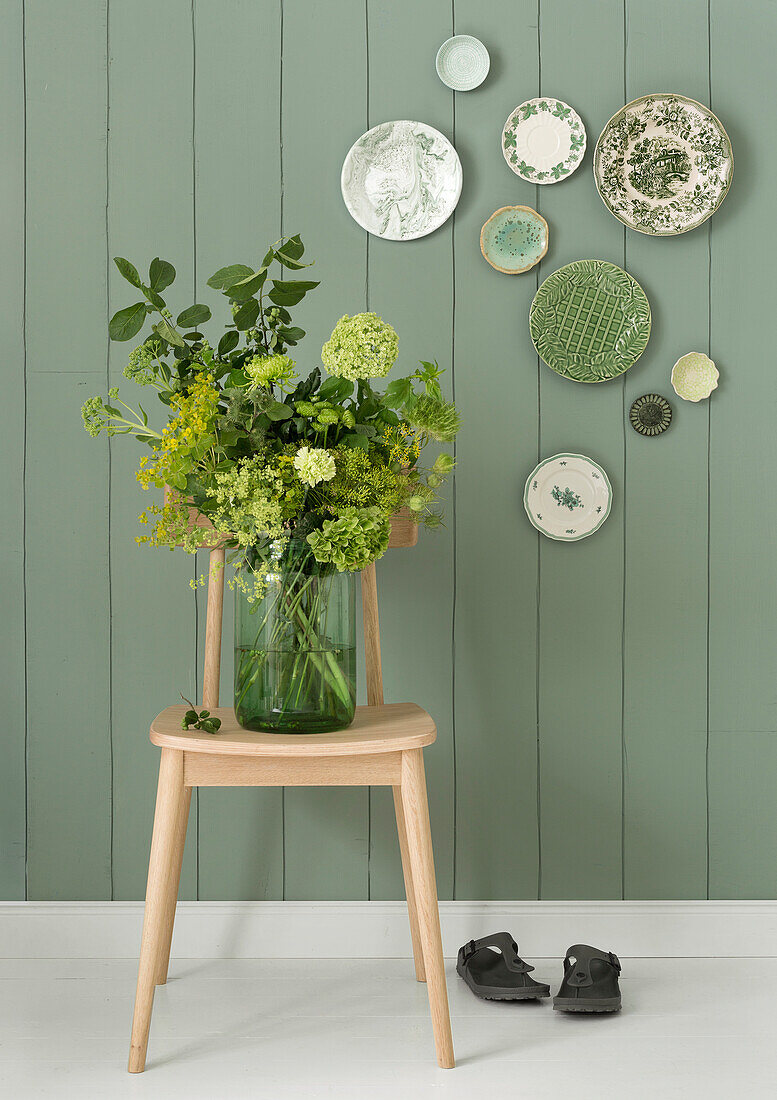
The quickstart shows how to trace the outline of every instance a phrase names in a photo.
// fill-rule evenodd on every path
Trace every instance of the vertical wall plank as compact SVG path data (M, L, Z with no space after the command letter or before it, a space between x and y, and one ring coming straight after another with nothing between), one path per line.
M670 398L673 408L673 426L660 438L646 438L626 429L626 553L624 760L624 885L626 898L696 898L706 894L706 825L707 587L707 493L708 405L686 403L674 395L670 382L671 366L689 349L707 350L709 274L709 224L679 237L655 238L627 231L627 267L643 286L653 306L651 341L640 362L626 375L626 409L641 393L658 392ZM658 90L677 90L700 101L708 101L707 0L692 0L679 6L669 0L627 0L627 100Z
M712 105L731 137L736 167L731 192L711 223L711 354L721 370L720 385L711 399L710 508L710 693L709 705L710 841L709 891L712 897L774 897L775 885L773 850L773 798L777 709L774 668L774 638L777 609L774 558L777 522L771 503L777 447L773 423L777 385L772 364L770 325L773 312L773 268L777 234L772 216L777 149L759 120L771 118L777 105L772 46L777 30L777 8L764 0L743 7L711 0Z
M1 11L4 31L0 44L0 131L4 135L5 165L0 181L0 237L5 242L6 260L0 273L0 291L5 306L0 314L0 339L10 371L4 381L4 399L0 407L0 438L4 440L5 472L0 488L0 512L4 518L0 538L3 583L0 587L0 621L4 624L0 644L0 666L4 674L3 697L4 720L0 742L4 763L3 797L0 801L0 898L19 901L25 897L26 813L25 786L25 730L26 724L24 586L24 443L25 389L24 304L25 135L23 9L21 0L3 0Z
M366 236L351 220L340 198L339 183L342 161L349 146L364 129L366 110L366 63L364 7L349 0L331 0L329 4L313 6L303 0L283 0L283 91L282 95L283 163L283 232L289 234L300 232L310 258L317 261L309 276L322 282L294 315L308 334L298 350L299 369L305 373L320 363L320 348L341 315L364 310ZM368 795L365 789L289 789L285 793L285 896L290 899L325 898L359 899L367 896Z
M594 537L568 545L540 537L539 723L541 802L541 893L544 898L612 898L621 896L621 708L622 704L621 637L623 606L624 441L623 380L593 385L571 383L539 363L541 458L563 451L584 453L603 464L613 485L614 501L609 520ZM567 181L538 188L540 210L549 222L551 247L540 268L540 280L572 259L599 258L623 265L624 229L605 209L591 181L591 149L604 122L623 102L624 25L622 0L603 0L595 5L580 4L572 0L541 0L541 94L557 97L576 107L586 126L589 145L583 165ZM520 347L530 349L528 330L523 324Z
M153 501L153 491L144 494L134 478L142 448L121 437L112 446L111 509L111 566L113 623L114 891L117 900L144 896L159 754L148 742L148 725L156 713L183 693L192 699L195 673L195 599L188 585L194 562L185 554L136 546L137 515ZM141 0L131 5L110 5L109 256L124 255L145 272L155 255L169 260L177 269L177 280L165 293L174 315L193 301L192 32L191 0L172 0L164 4ZM133 406L140 399L150 415L164 423L162 407L121 375L133 342L111 345L111 380ZM193 802L180 894L185 898L196 897L196 798ZM137 292L112 269L110 280L110 312L137 300Z
M464 169L464 189L455 220L456 292L455 302L456 396L464 421L457 445L455 704L457 740L456 897L463 898L537 897L536 701L537 537L522 508L522 481L537 459L537 371L534 350L525 346L526 317L536 285L535 275L508 277L490 268L479 252L481 224L501 205L535 204L535 187L515 177L505 162L500 145L501 126L519 101L536 93L538 59L536 0L505 0L484 6L471 0L455 0L456 33L473 33L485 42L491 55L492 72L481 89L456 97L456 142Z
M108 448L83 433L78 407L94 391L104 391L106 376L105 156L106 100L106 0L80 0L65 7L29 0L26 5L27 218L26 338L27 342L27 512L26 535L28 714L28 896L32 899L102 899L110 897L111 769L110 759L108 546L106 536L108 501Z
M439 739L425 754L439 897L450 898L453 886L453 826L454 784L452 689L453 540L455 518L450 495L445 502L446 528L420 533L416 548L388 555L378 564L386 699L415 701L434 715ZM394 325L400 337L400 354L392 375L410 374L420 360L437 359L446 372L442 380L447 393L452 392L453 257L452 244L453 224L451 220L433 234L411 242L396 242L369 237L368 307ZM396 119L414 119L428 123L453 139L453 94L438 80L433 63L438 47L452 32L450 0L429 0L421 6L411 0L369 0L369 126ZM371 797L370 897L379 898L401 897L403 890L392 801L386 790L373 790ZM353 223L347 227L348 238L355 239L359 228Z
M230 314L227 299L206 287L207 278L221 266L239 261L258 266L269 245L280 237L280 0L197 0L195 7L195 62L196 248L197 300L211 305L213 343ZM208 788L199 791L199 898L279 899L283 894L282 791L276 788L224 790ZM221 705L232 706L233 626L231 592L225 592ZM237 158L240 172L225 170ZM207 554L201 554L201 568L207 573ZM200 626L204 626L204 603L201 599Z

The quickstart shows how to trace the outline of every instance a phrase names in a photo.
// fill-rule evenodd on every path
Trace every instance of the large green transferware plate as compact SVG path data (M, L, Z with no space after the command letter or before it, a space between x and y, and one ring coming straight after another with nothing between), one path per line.
M643 96L625 105L609 120L598 140L594 156L594 176L601 198L611 213L628 227L644 234L663 236L677 235L697 228L715 212L727 194L733 174L733 158L730 140L720 120L704 105L683 95L657 93Z
M649 303L641 286L627 273L612 263L599 260L579 260L558 269L543 282L535 296L530 309L530 334L538 354L556 373L578 382L595 383L615 378L629 369L644 351L650 335L651 315Z

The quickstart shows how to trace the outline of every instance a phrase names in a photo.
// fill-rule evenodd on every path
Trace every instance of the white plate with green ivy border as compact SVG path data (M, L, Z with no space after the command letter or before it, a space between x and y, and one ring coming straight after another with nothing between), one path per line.
M564 102L547 97L528 100L514 109L504 126L502 137L502 150L509 167L520 177L532 183L553 184L569 176L581 164L586 148L586 133L582 121L576 112Z
M593 165L595 181L603 202L613 215L628 227L645 234L665 236L682 234L698 227L716 211L727 194L733 174L733 155L730 141L719 119L704 105L679 94L656 93L643 96L625 105L608 121L597 142Z
M589 536L599 529L609 515L612 497L612 489L605 470L591 459L580 454L560 453L541 461L527 478L524 494L524 505L528 516L534 527L549 538L559 541L577 541Z

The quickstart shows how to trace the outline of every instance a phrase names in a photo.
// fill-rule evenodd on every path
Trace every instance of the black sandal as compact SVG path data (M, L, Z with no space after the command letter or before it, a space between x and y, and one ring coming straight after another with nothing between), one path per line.
M508 932L501 932L476 940L472 940L459 949L457 963L457 972L475 994L482 999L506 1001L545 998L550 996L549 986L535 981L528 974L535 969L519 957L517 945ZM490 949L495 947L498 953Z
M621 1007L621 995L618 978L622 968L618 958L613 952L605 952L590 946L580 944L569 947L564 963L564 975L558 994L553 1000L553 1008L558 1011L592 1013L606 1013L618 1011Z

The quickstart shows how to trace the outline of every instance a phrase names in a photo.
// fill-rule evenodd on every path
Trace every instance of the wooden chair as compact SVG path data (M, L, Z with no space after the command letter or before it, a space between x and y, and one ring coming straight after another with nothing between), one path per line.
M144 1071L155 987L166 982L192 786L272 786L387 785L392 787L406 893L416 978L427 983L437 1060L442 1068L453 1068L454 1060L441 939L422 749L436 740L436 729L432 719L422 708L410 703L384 704L375 567L372 563L361 573L368 705L357 707L354 723L342 732L312 735L284 735L248 731L238 726L233 709L218 708L224 576L224 549L212 549L208 591L203 690L203 704L221 719L221 729L216 736L180 729L185 705L167 707L151 724L150 739L161 748L161 755L128 1071L136 1073ZM416 525L398 518L392 524L391 547L408 547L416 543Z

